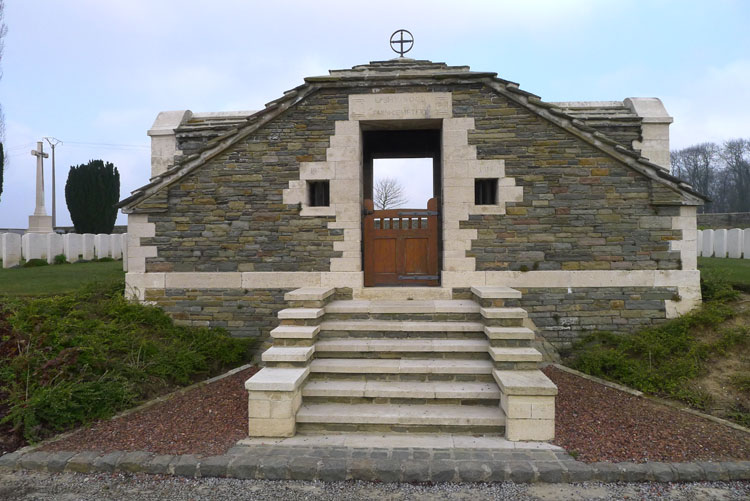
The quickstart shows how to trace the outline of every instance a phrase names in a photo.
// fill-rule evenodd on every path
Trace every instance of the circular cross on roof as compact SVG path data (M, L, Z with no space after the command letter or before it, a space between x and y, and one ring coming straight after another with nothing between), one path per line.
M402 57L413 48L414 40L413 35L407 30L403 29L398 29L390 36L390 45L392 49Z

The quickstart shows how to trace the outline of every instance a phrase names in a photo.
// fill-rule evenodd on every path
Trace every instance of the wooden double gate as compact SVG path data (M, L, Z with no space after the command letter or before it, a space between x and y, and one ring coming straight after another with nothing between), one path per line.
M365 212L363 233L364 271L365 286L439 286L439 221L438 198L433 198L428 201L427 209L404 209L374 210L372 199L365 200Z

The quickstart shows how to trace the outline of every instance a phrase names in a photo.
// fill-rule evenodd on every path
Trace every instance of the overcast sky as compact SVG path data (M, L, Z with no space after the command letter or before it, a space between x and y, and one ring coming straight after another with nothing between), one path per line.
M58 225L71 224L62 191L69 167L98 157L116 163L121 175L121 199L149 180L149 129L159 110L211 111L257 109L303 81L303 77L395 56L388 47L388 36L398 28L408 28L417 40L410 57L470 66L475 70L492 71L549 101L618 100L631 96L660 97L675 120L671 128L673 150L699 142L750 136L750 1L611 1L603 0L497 1L343 1L257 2L246 0L7 0L5 17L8 28L3 59L0 98L5 114L7 164L0 206L0 227L25 227L34 208L34 160L29 151L46 134L65 141L57 150ZM46 161L47 209L50 214L49 165Z

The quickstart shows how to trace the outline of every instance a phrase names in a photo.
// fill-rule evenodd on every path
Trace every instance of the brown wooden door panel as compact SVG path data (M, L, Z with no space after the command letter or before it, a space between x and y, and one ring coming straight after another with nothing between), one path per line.
M439 225L438 204L437 198L429 200L427 209L396 209L373 211L373 200L365 200L365 209L367 213L363 221L365 286L390 285L420 286L427 285L439 285L438 232Z

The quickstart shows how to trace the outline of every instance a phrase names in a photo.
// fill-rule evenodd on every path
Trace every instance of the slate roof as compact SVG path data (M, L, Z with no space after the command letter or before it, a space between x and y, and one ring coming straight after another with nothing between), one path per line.
M174 166L151 179L149 183L138 189L118 204L127 214L139 204L185 176L257 130L319 89L333 87L366 87L380 85L403 86L423 83L432 84L439 82L449 84L482 83L506 98L566 130L580 139L647 177L683 195L686 204L699 205L709 199L641 155L609 130L613 127L632 127L632 117L621 107L607 104L591 109L580 108L567 103L551 103L542 101L539 96L521 89L518 83L498 78L496 72L474 72L467 66L450 66L444 63L404 58L385 61L376 61L346 69L329 71L329 75L307 77L304 84L285 92L283 96L266 104L265 108L246 117L237 116L213 119L213 124L224 129L223 133L209 140L197 151L177 158ZM176 132L211 128L211 119L181 125ZM608 108L615 113L607 117Z

